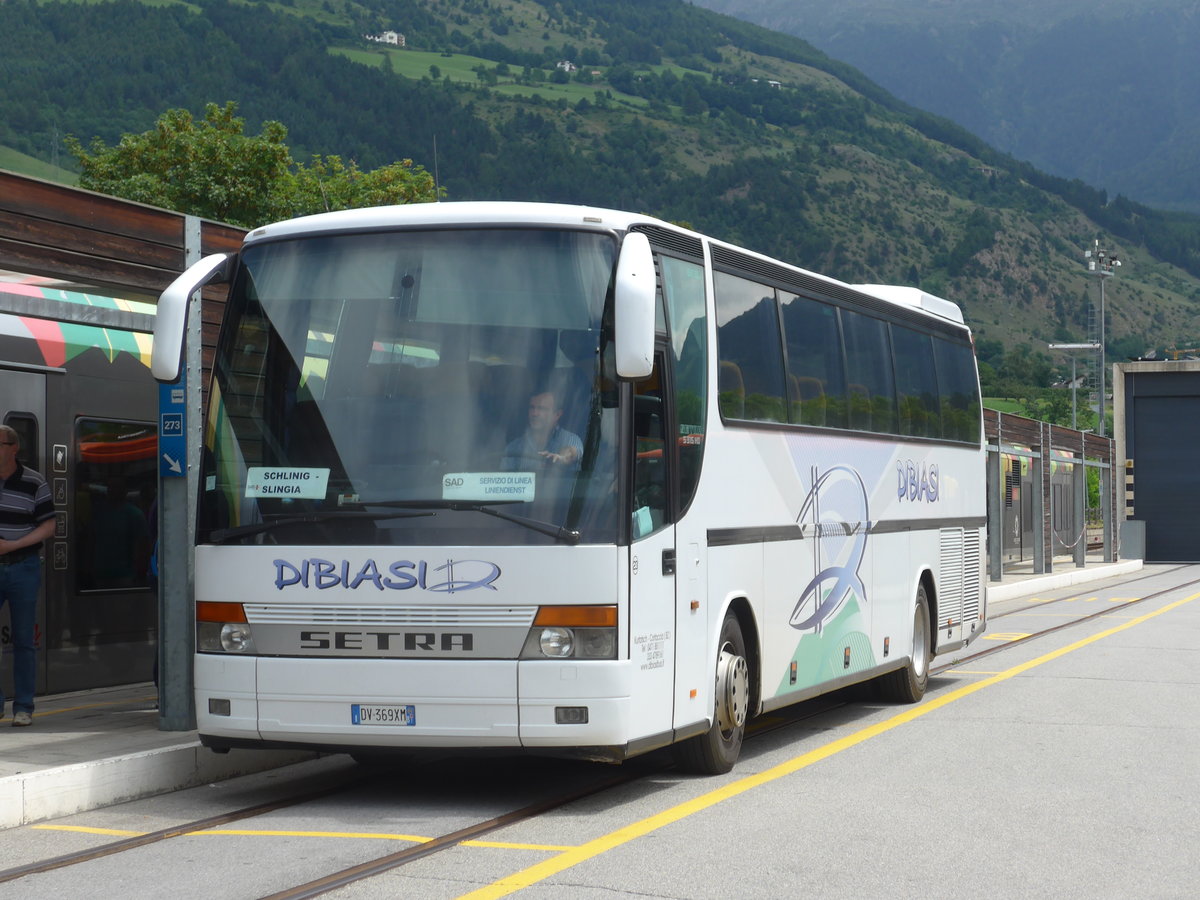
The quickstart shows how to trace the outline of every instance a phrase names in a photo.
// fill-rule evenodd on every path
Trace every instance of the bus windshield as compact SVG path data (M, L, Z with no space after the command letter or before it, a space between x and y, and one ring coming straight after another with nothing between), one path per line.
M214 365L202 476L199 537L202 542L442 546L613 542L617 534L617 390L606 359L610 336L606 318L616 253L612 235L556 229L494 228L335 234L249 245L241 256Z

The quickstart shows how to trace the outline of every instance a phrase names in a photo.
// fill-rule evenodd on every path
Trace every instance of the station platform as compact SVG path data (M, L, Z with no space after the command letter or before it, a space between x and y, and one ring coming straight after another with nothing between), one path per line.
M145 683L38 697L32 727L11 727L11 701L0 724L0 828L13 827L304 761L317 754L294 751L234 751L219 755L200 746L196 732L160 730L156 691L153 684ZM1090 563L1080 568L1055 560L1053 575L1014 571L988 586L989 604L1136 572L1143 566L1141 560Z

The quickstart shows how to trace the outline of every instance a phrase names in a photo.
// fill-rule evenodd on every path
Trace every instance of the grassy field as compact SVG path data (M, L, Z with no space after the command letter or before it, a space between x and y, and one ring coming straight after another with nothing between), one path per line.
M73 185L78 184L78 174L63 168L55 166L9 148L0 146L0 168L17 173L58 183Z
M984 397L981 404L986 408L995 410L1001 412L1022 415L1024 406L1021 401L1005 398L992 398Z
M431 66L436 66L439 79L446 78L455 83L482 84L476 69L481 68L493 73L497 66L496 61L463 54L446 54L442 52L384 48L377 49L346 48L330 48L332 52L364 65L375 67L383 67L385 58L390 58L392 71L411 79L432 78ZM583 99L593 102L597 91L610 91L615 102L638 108L648 106L648 100L616 91L602 78L591 84L572 81L562 85L548 81L533 84L518 84L515 78L521 74L519 67L511 67L511 76L497 75L497 82L489 88L500 95L530 97L538 95L547 100L565 99L571 106ZM691 70L677 66L658 65L645 68L656 73L669 70L681 78L685 73L699 74Z

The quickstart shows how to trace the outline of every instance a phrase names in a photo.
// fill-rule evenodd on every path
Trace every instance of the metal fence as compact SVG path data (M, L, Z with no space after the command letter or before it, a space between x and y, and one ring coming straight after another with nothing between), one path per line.
M1117 559L1114 523L1114 440L1040 421L985 409L984 423L988 449L987 473L989 577L994 581L1011 572L1051 573L1056 567L1081 567L1090 562L1111 562Z

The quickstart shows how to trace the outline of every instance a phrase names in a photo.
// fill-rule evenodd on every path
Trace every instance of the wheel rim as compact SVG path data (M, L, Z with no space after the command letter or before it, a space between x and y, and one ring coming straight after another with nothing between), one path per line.
M717 669L717 720L720 731L727 736L736 729L741 728L745 723L748 704L749 684L748 668L745 658L735 653L727 644L720 652Z
M914 673L919 680L925 677L929 656L929 637L928 616L927 605L918 601L914 614L913 647L913 659L912 664Z

